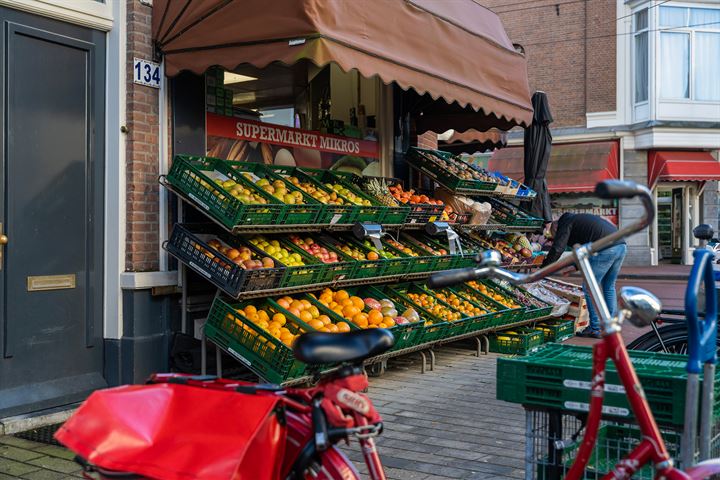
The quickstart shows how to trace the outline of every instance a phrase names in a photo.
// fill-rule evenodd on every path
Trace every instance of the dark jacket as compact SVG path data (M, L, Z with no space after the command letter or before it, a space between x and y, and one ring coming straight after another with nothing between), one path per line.
M543 263L543 266L556 262L565 250L567 246L572 246L576 244L583 244L595 241L616 231L617 228L609 222L599 216L588 214L579 214L565 213L559 218L557 231L553 240L553 243ZM623 240L617 243L620 244L625 243Z

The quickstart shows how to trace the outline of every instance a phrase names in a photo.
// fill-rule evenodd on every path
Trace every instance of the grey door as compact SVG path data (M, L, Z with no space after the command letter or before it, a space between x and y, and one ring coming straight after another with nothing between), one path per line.
M2 26L0 76L3 88L0 139L2 145L0 219L8 243L2 248L2 268L0 272L0 418L79 401L92 390L104 386L103 369L102 301L103 295L103 199L105 34L8 9L0 8Z

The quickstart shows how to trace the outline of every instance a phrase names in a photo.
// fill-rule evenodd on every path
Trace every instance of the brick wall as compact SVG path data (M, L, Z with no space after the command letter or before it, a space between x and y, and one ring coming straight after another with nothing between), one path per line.
M133 83L133 57L152 59L151 24L152 8L141 4L136 0L127 0L127 121L126 178L126 212L127 216L126 257L125 262L127 271L155 271L159 269L158 198L159 186L157 182L158 170L159 134L158 90Z
M615 53L616 13L615 0L597 0L560 3L555 0L530 2L508 2L504 0L480 0L480 3L494 11L499 15L512 42L523 45L528 62L528 74L531 91L541 90L547 93L554 118L554 127L573 126L586 126L586 112L610 111L615 109Z

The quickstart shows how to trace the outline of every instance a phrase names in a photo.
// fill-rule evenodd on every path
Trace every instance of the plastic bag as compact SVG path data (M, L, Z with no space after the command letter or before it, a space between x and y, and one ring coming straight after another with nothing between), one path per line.
M523 285L523 288L536 297L553 306L553 308L550 314L553 316L558 317L565 315L568 311L570 305L569 301L555 294L546 288L539 282Z

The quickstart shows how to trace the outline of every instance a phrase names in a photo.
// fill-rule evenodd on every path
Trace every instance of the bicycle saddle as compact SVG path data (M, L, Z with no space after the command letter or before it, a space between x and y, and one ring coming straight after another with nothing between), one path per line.
M394 343L394 338L391 332L385 329L367 329L343 333L329 333L313 332L302 335L294 342L293 349L296 358L305 363L311 365L330 363L354 362L382 354L391 348Z

